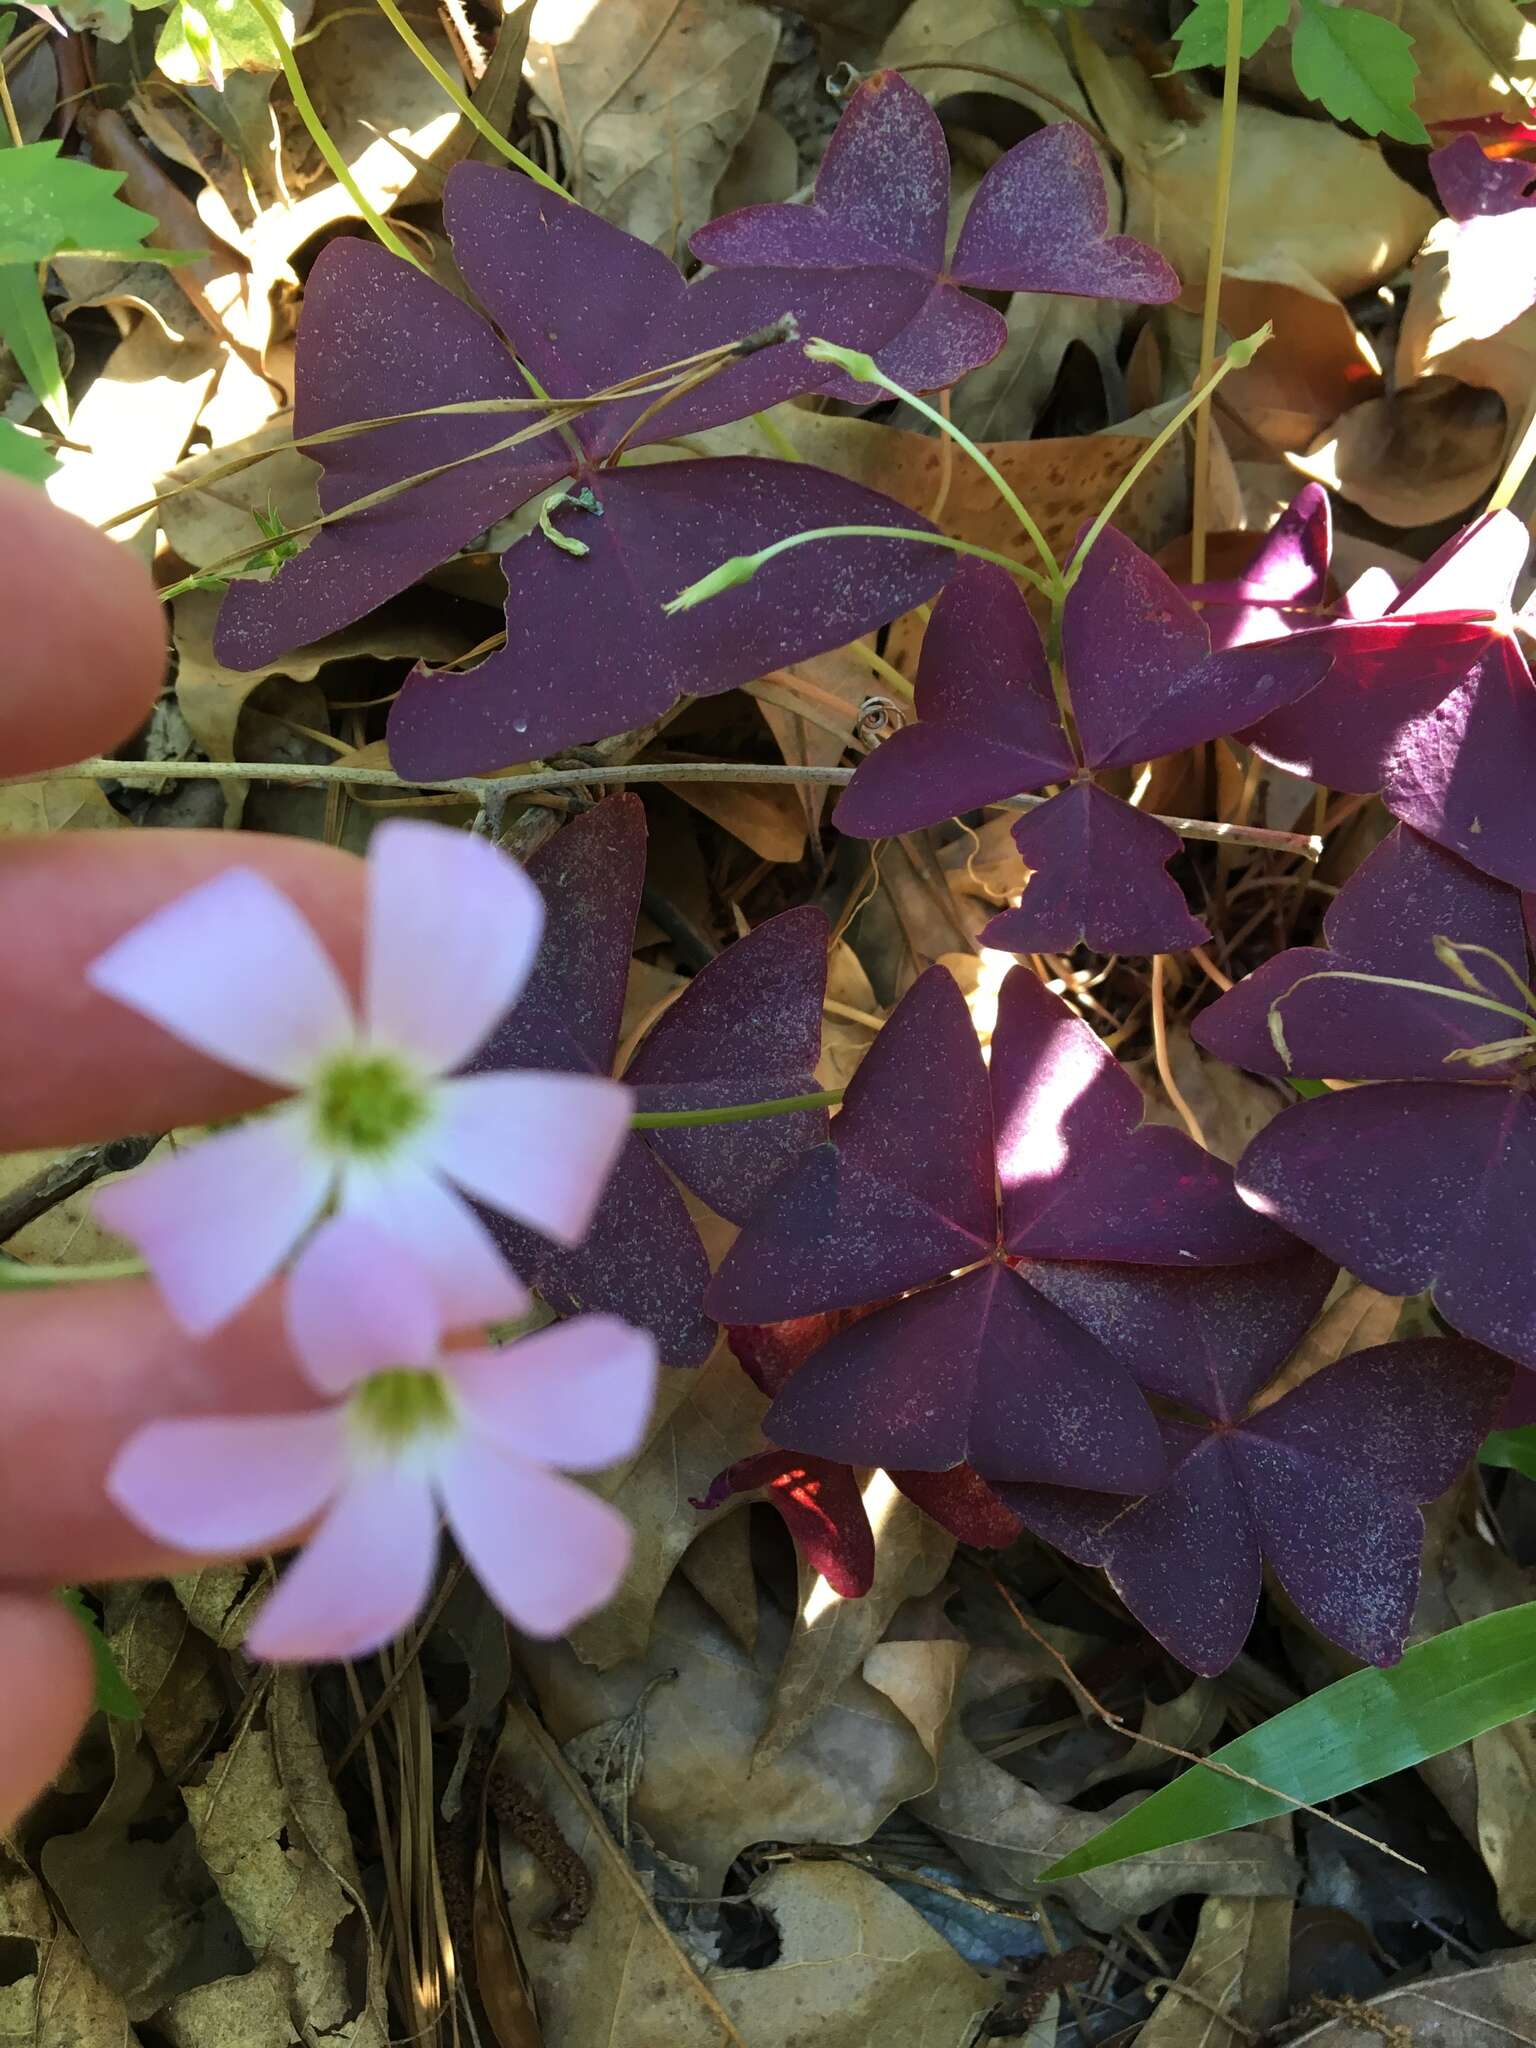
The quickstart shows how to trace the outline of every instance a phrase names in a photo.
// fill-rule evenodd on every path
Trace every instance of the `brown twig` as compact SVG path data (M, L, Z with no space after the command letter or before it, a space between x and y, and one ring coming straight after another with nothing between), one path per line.
M1161 1083L1170 1103L1180 1117L1193 1140L1203 1151L1208 1149L1202 1126L1175 1079L1170 1061L1165 1006L1165 984L1168 955L1159 953L1153 957L1151 977L1151 1013L1155 1065Z
M4 1244L58 1205L83 1191L104 1175L125 1172L142 1163L159 1139L153 1136L120 1138L77 1150L51 1162L0 1199L0 1244Z

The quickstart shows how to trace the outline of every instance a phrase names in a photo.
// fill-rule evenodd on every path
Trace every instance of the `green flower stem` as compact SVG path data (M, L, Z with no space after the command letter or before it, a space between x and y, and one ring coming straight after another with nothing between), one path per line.
M412 54L450 99L464 118L506 159L544 188L565 199L569 196L559 182L502 136L476 107L460 86L437 60L404 18L393 0L377 0L378 6Z
M147 1270L143 1261L135 1258L91 1264L67 1265L30 1264L0 1255L0 1292L38 1289L84 1281L106 1281L143 1275Z
M797 462L804 460L792 443L767 410L753 415L753 423L759 430L780 459Z
M1227 36L1224 57L1223 91L1199 361L1195 390L1200 394L1212 381L1235 155L1244 9L1243 0L1228 0ZM1211 417L1207 407L1196 416L1193 462L1191 582L1205 581L1207 531L1208 527Z
M842 1102L844 1093L843 1089L833 1089L773 1100L709 1109L636 1113L630 1120L631 1130L646 1130L699 1127L734 1123L833 1106Z
M995 564L1048 595L1048 586L1033 570L996 551L940 533L869 525L847 525L811 529L786 537L750 555L733 557L684 590L662 608L668 615L687 610L752 578L760 567L792 549L816 541L844 538L900 539L932 545Z
M1056 604L1064 593L1061 568L1036 522L1006 479L976 443L938 409L886 374L871 356L814 340L804 351L813 360L833 362L860 381L872 384L903 400L961 448L993 485L1038 553L1048 573L1045 587Z
M324 125L304 83L295 58L269 0L249 0L269 34L291 92L298 113L322 157L379 240L392 253L419 269L424 267L365 196Z
M1223 380L1235 368L1246 367L1261 346L1271 338L1273 327L1268 323L1255 334L1233 345L1206 382L1197 384L1188 401L1152 440L1117 487L1095 519L1064 573L1064 586L1069 592L1080 574L1093 545L1132 488L1166 446L1176 437L1190 418L1206 406Z

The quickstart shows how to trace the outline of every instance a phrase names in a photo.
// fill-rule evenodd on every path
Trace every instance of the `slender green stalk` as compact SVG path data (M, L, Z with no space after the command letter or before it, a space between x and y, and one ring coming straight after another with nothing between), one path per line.
M858 538L906 540L939 547L995 564L1048 595L1048 587L1035 571L998 552L941 533L870 525L846 525L812 529L788 536L750 555L732 557L688 587L662 608L668 615L689 609L749 580L767 563L798 546L829 539Z
M753 415L753 422L781 459L797 462L805 460L772 417L771 412L764 411Z
M69 1265L35 1265L0 1256L0 1291L37 1289L90 1281L106 1281L143 1275L147 1269L143 1261L135 1258L91 1264Z
M387 249L420 270L423 266L365 196L324 125L304 83L295 58L269 0L249 0L270 36L299 114L318 151L369 226Z
M940 410L889 376L870 355L817 340L807 345L805 352L812 360L832 362L859 381L873 384L904 400L963 450L993 485L1036 550L1047 571L1047 586L1054 600L1062 590L1062 572L1054 554L1027 508L990 458Z
M503 137L476 107L457 81L442 66L405 19L393 0L377 0L378 6L412 54L451 100L463 117L506 159L544 188L565 199L569 196L563 187L540 166Z
M856 650L859 658L868 662L905 703L912 703L915 694L913 684L883 656L865 644L859 643Z
M1254 335L1232 345L1222 362L1203 385L1197 384L1188 401L1152 440L1114 491L1090 527L1065 572L1064 585L1069 591L1080 574L1090 550L1131 489L1165 447L1178 435L1191 416L1203 409L1227 374L1235 368L1246 367L1257 351L1272 335L1272 326L1268 323Z
M630 1128L636 1130L688 1128L734 1123L833 1106L842 1102L844 1093L843 1089L833 1089L773 1100L715 1108L667 1112L640 1112L630 1118Z
M1244 11L1243 0L1229 0L1219 140L1196 391L1201 393L1210 381L1214 364L1235 152ZM1211 409L1205 408L1196 414L1192 502L1191 581L1205 581L1206 567L1211 441Z

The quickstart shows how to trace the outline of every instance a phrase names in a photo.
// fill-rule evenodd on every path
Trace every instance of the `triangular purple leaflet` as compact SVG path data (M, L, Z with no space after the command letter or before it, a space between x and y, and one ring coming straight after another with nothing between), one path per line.
M455 295L369 241L343 237L326 245L309 276L300 326L293 427L296 438L360 420L473 399L527 399L528 389L494 330ZM216 638L219 659L230 667L251 668L338 629L405 589L570 465L563 440L549 432L481 462L472 462L322 531L270 582L234 582L220 610ZM318 494L329 512L391 484L506 440L537 416L502 412L419 419L341 439L313 451L324 468Z
M824 1117L812 1112L702 1130L632 1134L581 1247L556 1247L498 1215L485 1218L518 1270L564 1313L603 1308L653 1331L669 1365L700 1364L714 1345L715 1327L702 1305L710 1268L693 1221L657 1156L710 1201L723 1203L768 1185L824 1127ZM629 965L645 872L646 816L637 796L607 798L554 835L527 863L547 905L543 942L525 994L471 1063L473 1071L536 1069L611 1074L618 1048ZM677 1069L688 1066L712 1104L807 1090L819 1040L827 929L821 912L803 906L757 928L685 988L631 1062L663 1094Z
M729 1323L764 1323L884 1299L988 1255L995 1240L991 1118L985 1068L959 987L937 966L921 976L891 1015L851 1081L830 1142L809 1154L764 1197L717 1274L707 1298L712 1312Z
M1180 1132L1144 1123L1141 1092L1086 1025L1022 966L1009 974L1001 989L990 1066L1006 1251L1034 1259L1095 1259L1150 1266L1238 1265L1283 1256L1293 1248L1285 1233L1246 1210L1234 1191L1230 1171Z
M538 530L515 543L505 556L507 644L468 672L413 673L391 709L388 734L392 763L405 777L428 781L485 772L646 723L666 710L680 694L715 695L813 653L840 646L931 597L948 576L953 558L939 548L908 540L834 539L784 555L712 601L669 617L662 606L726 558L808 529L849 524L931 531L928 522L888 498L809 465L749 458L715 458L588 473L583 484L602 511L572 507L553 514L559 530L588 550L576 557Z
M913 831L962 812L1072 775L1076 763L1058 713L1043 641L1015 578L995 565L967 562L957 570L935 604L925 632L914 693L917 721L894 734L865 759L833 815L837 828L856 837L881 837Z
M1139 1493L1163 1475L1160 1447L1153 1418L1125 1370L1091 1337L1006 1267L991 1263L877 1311L833 1337L794 1375L765 1418L764 1432L779 1443L815 1443L818 1453L854 1462L941 1472L965 1462L990 1481L1005 1477L1066 1485L1093 1480L1103 1488Z
M1159 254L1126 236L1110 235L1103 172L1087 134L1071 122L1051 126L1010 149L991 168L974 195L951 262L944 264L950 177L943 127L921 94L895 72L869 76L852 96L829 145L810 205L752 205L697 230L690 245L699 260L727 271L793 269L809 280L833 270L853 277L894 264L925 280L930 292L909 326L876 353L882 368L909 388L940 389L995 355L1007 336L1002 317L958 288L1030 291L1164 303L1178 296L1180 280ZM846 378L827 388L836 396L868 404L870 389ZM792 301L804 332L813 309Z
M1293 948L1272 958L1194 1021L1193 1034L1198 1044L1231 1064L1259 1073L1354 1080L1472 1079L1475 1071L1447 1056L1511 1036L1519 1026L1461 1000L1466 985L1435 955L1434 940L1442 936L1461 948L1482 947L1503 958L1521 980L1527 977L1526 942L1518 894L1403 826L1398 827L1353 874L1324 918L1325 947ZM1517 990L1487 959L1468 953L1465 964L1496 1000L1518 1007ZM1445 998L1378 983L1313 977L1357 973L1430 983L1449 992ZM1276 1005L1290 1063L1273 1042L1270 1019ZM1480 1067L1483 1078L1501 1069Z
M1452 1326L1536 1370L1536 1273L1529 1252L1530 1218L1536 1211L1536 1099L1521 1089L1486 1084L1390 1082L1296 1104L1258 1135L1239 1162L1238 1185L1246 1200L1383 1292L1408 1295L1427 1288Z
M648 1111L715 1107L813 1092L821 1044L821 1009L827 977L828 920L816 906L804 905L769 920L741 938L699 973L653 1027L623 1076L636 1092L637 1109ZM826 1140L826 1111L811 1110L750 1122L649 1132L651 1147L666 1164L720 1214L740 1222L770 1183L806 1149Z
M1011 835L1031 875L1019 905L998 915L983 929L982 944L1001 951L1069 953L1081 943L1099 952L1144 955L1171 952L1205 943L1211 935L1207 927L1189 915L1182 890L1166 870L1168 862L1182 852L1182 842L1171 828L1090 782L1079 780L1018 820Z
M1239 577L1184 586L1184 595L1197 603L1216 650L1281 636L1313 622L1307 614L1321 612L1326 599L1332 542L1331 511L1327 490L1310 481L1280 516Z
M1428 165L1444 210L1454 221L1465 222L1480 217L1499 216L1536 207L1536 193L1531 189L1536 177L1536 166L1521 158L1501 159L1488 156L1474 135L1463 133L1429 155Z
M1236 1657L1252 1623L1260 1589L1260 1558L1267 1559L1295 1604L1329 1639L1370 1662L1390 1663L1400 1655L1416 1597L1423 1529L1417 1505L1443 1493L1491 1425L1508 1384L1509 1368L1478 1345L1434 1339L1391 1344L1349 1356L1258 1413L1204 1435L1191 1424L1169 1420L1163 1426L1172 1471L1166 1486L1137 1503L1004 1486L998 1491L1032 1528L1076 1557L1102 1565L1131 1611L1191 1670L1214 1676ZM1234 1411L1235 1383L1220 1396L1223 1409Z

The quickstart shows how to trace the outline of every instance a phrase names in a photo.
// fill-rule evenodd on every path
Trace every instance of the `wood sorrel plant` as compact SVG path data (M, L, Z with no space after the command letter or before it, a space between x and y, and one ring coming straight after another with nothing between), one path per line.
M931 600L910 721L862 760L834 817L843 833L879 840L1025 794L1041 799L1015 829L1030 883L984 936L998 950L1162 954L1209 938L1168 869L1179 838L1109 785L1120 770L1228 735L1335 788L1380 794L1402 826L1340 894L1319 947L1273 958L1205 1015L1201 1043L1257 1074L1368 1083L1286 1108L1232 1171L1182 1134L1145 1123L1140 1092L1085 1023L1022 965L1004 982L988 1061L954 981L932 968L896 1004L835 1114L815 1083L829 934L819 910L791 909L737 941L629 1049L624 1109L573 1226L559 1231L535 1199L565 1140L543 1124L535 1157L499 1131L432 1162L480 1206L468 1228L513 1300L620 1315L674 1366L701 1363L722 1324L769 1405L763 1449L724 1470L700 1504L763 1488L840 1593L867 1590L875 1553L855 1474L875 1466L962 1540L999 1546L1025 1525L1108 1575L1128 1607L1186 1665L1216 1673L1242 1648L1267 1561L1298 1608L1335 1643L1383 1665L1400 1655L1418 1581L1419 1506L1452 1482L1496 1417L1516 1361L1536 1369L1536 1289L1527 1284L1535 1030L1519 888L1536 888L1528 786L1536 705L1512 601L1526 537L1508 515L1473 523L1404 592L1358 589L1330 611L1327 499L1305 491L1242 578L1184 590L1112 523L1128 480L1061 559L996 467L928 398L995 354L1004 329L976 290L1050 291L1165 303L1181 284L1154 252L1113 233L1090 140L1062 123L1001 156L946 252L949 168L940 124L915 89L883 73L853 93L808 205L751 208L708 225L692 245L713 273L690 283L656 251L514 173L463 163L447 179L446 224L477 311L386 251L339 240L311 274L300 337L296 437L322 460L324 521L302 553L229 592L217 628L220 659L251 668L362 615L526 504L526 530L505 550L506 642L475 666L410 677L390 715L391 756L403 776L445 779L604 738L873 630ZM546 914L518 1005L439 1053L436 1086L510 1098L509 1076L610 1101L646 851L639 801L618 797L581 815L528 863ZM348 1396L287 1515L358 1516L356 1485L409 1490L415 1528L443 1508L502 1604L528 1628L555 1624L618 1570L610 1525L574 1606L511 1582L457 1463L477 1396L431 1333L326 1384ZM914 406L988 476L1020 529L1014 548L982 550L866 487L801 463L707 456L638 463L632 455L805 394ZM1299 1388L1266 1393L1344 1266L1391 1292L1428 1290L1458 1337L1379 1346ZM319 1089L323 1128L411 1146L417 1096L379 1086L372 1035L348 1025L351 1067ZM354 1156L336 1192L403 1244L422 1236L418 1211L375 1198ZM325 1522L268 1646L302 1650ZM1140 472L1261 342L1235 342L1143 457ZM677 1181L741 1229L714 1277ZM536 1431L499 1451L579 1469L597 1439ZM118 1485L152 1519L164 1439ZM262 1528L183 1523L186 1541L271 1541ZM271 1225L263 1272L285 1259L331 1182L293 1227ZM467 912L450 877L431 899L461 937ZM1479 180L1463 149L1452 166L1475 214ZM1505 180L1487 181L1494 213L1524 207ZM313 1067L262 1067L308 1089Z

